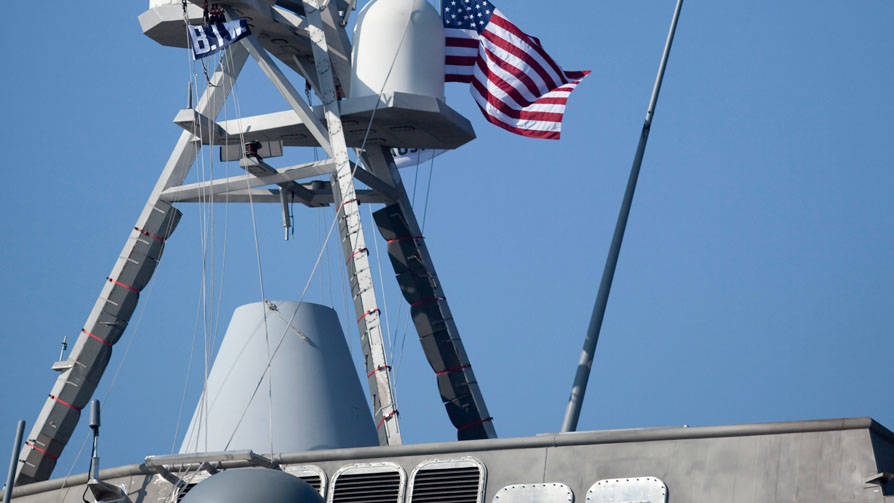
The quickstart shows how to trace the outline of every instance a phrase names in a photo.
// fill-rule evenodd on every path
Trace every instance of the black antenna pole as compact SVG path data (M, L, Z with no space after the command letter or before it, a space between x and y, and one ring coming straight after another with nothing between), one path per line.
M568 404L561 432L576 431L583 399L585 394L595 351L602 324L624 234L642 162L651 124L682 5L683 0L677 0L675 9L642 130L638 146L630 173L624 197L617 221L593 311L591 317Z

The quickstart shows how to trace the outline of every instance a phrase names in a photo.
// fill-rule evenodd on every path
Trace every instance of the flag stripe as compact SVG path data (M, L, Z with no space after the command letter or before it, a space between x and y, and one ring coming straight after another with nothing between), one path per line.
M487 120L493 124L506 130L523 136L535 138L550 139L560 139L560 131L552 130L543 130L529 129L505 122L490 114L484 108L479 105L479 108L482 112Z
M517 47L506 42L498 37L493 37L486 31L483 35L479 52L483 50L491 53L487 56L498 62L507 62L516 68L514 72L520 78L536 79L535 85L536 89L532 91L536 96L551 89L565 82L556 82L546 70L526 53Z
M536 53L531 50L531 45L504 30L488 26L481 37L507 53L518 58L533 70L540 78L545 83L546 89L550 89L564 82L563 72L554 72L548 61L545 61Z
M527 107L523 109L517 109L509 106L502 100L498 98L496 94L476 80L473 80L472 85L477 90L480 97L479 101L486 103L506 117L511 119L561 123L562 119L562 112L556 113L536 111L530 111Z
M449 55L445 57L445 64L455 66L467 66L475 64L477 56L451 56Z
M531 38L502 16L499 11L495 11L491 19L491 24L498 26L503 29L521 39L526 40ZM562 76L563 72L559 67L543 49L538 40L537 43L530 44L530 46L536 54L551 66L553 71Z
M590 71L563 71L543 48L540 40L521 31L486 0L450 1L442 3L445 37L445 81L468 83L475 102L488 121L510 132L532 138L560 139L562 120L570 94Z
M445 42L446 47L464 47L477 48L478 44L477 38L471 38L446 37Z
M515 77L520 86L516 86L506 83L507 87L512 89L517 95L512 95L516 102L523 106L534 102L542 93L537 84L528 75L521 72L519 68L509 63L498 58L490 51L485 47L481 47L487 57L477 59L478 64L484 63L487 68L487 74L489 79L491 74L500 78L500 82L506 82L506 77L510 78ZM521 93L527 94L522 98ZM505 90L510 90L501 86Z

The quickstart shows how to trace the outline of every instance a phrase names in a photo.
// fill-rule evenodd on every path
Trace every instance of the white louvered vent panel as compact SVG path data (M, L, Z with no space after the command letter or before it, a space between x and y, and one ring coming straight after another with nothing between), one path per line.
M397 503L400 495L401 476L397 470L371 473L352 473L339 475L334 483L332 503Z
M479 501L481 470L476 466L469 467L445 468L435 468L421 469L414 475L411 503L475 503Z

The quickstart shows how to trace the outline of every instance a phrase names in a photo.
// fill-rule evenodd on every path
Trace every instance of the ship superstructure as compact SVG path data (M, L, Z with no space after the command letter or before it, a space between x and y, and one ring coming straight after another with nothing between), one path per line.
M271 470L284 472L312 488L300 501L359 502L480 502L591 501L595 502L738 501L893 501L894 434L868 418L697 428L667 428L551 434L527 438L499 439L465 350L391 149L454 149L475 138L470 123L443 101L443 72L430 61L439 61L436 11L423 0L377 0L360 13L353 48L344 28L354 6L349 2L226 0L211 4L212 15L246 20L252 34L227 48L196 106L179 111L174 122L184 129L68 357L53 366L60 374L26 440L17 469L14 501L80 501L89 488L96 501L208 501L200 483L221 473L240 473L239 487L261 485ZM281 204L285 228L290 226L289 204L298 203L309 208L334 207L368 379L372 422L378 446L365 446L367 439L340 439L365 427L365 417L333 426L331 443L307 441L308 450L274 454L246 439L250 449L228 448L249 408L242 411L232 436L213 434L225 452L216 452L198 440L210 426L213 396L229 394L225 386L206 389L179 455L147 457L143 463L48 481L112 354L182 215L176 206L205 201ZM388 244L388 255L459 442L403 446L382 333L381 312L372 280L367 243L359 213L360 204L382 204L375 214L376 227ZM289 106L285 111L221 121L216 118L247 60L254 60ZM140 20L145 35L165 46L188 47L184 27L208 23L209 7L200 3L152 1ZM325 346L315 330L328 324L299 325L301 305L272 301L254 305L256 322L267 328L267 316L282 316L282 330L303 350ZM246 175L184 184L200 146L219 147L221 159L237 159ZM282 156L286 147L320 147L326 159L276 169L264 159ZM304 79L323 104L313 107L280 67L285 66ZM263 373L275 366L273 354L257 356L255 366ZM317 401L296 402L304 408L326 407ZM244 354L237 349L226 352L237 362ZM331 325L319 332L341 336ZM303 414L301 406L282 414ZM348 378L344 389L358 389Z

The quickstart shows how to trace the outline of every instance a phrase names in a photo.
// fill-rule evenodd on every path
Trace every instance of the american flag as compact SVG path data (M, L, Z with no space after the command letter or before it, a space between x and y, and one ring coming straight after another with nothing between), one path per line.
M563 71L544 50L537 38L526 34L513 24L487 0L442 0L442 13L446 40L445 81L470 83L471 93L488 121L507 130L523 136L559 140L563 115L569 95L590 71Z

